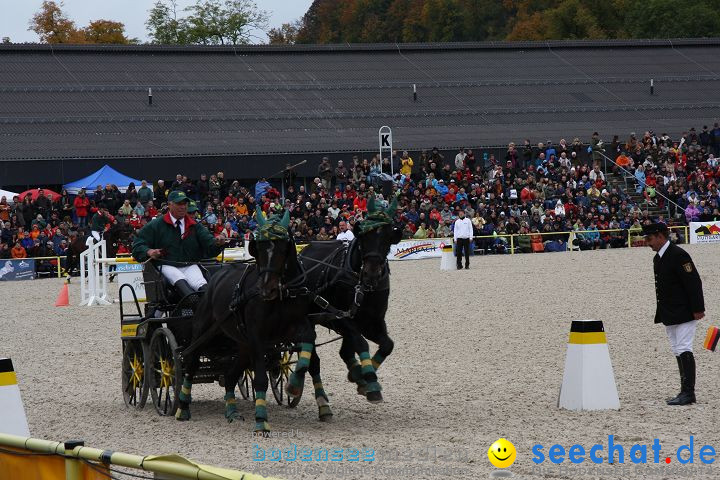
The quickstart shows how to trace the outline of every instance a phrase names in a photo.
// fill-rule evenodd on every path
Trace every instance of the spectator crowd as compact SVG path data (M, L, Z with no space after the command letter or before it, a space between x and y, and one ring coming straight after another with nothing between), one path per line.
M382 205L396 197L399 205L395 225L403 230L404 237L418 239L452 237L453 225L461 210L471 220L476 238L474 248L496 253L508 251L508 235L518 234L515 247L524 252L564 250L570 232L576 232L575 243L582 249L627 246L627 230L638 229L655 211L660 219L675 225L720 219L720 198L716 182L720 179L720 128L716 122L713 128L691 129L678 138L652 132L604 141L596 131L586 144L579 140L537 143L509 144L503 157L462 148L451 158L447 158L436 148L411 156L408 151L394 152L390 159L350 157L333 163L325 156L307 188L290 165L275 186L263 178L253 185L225 178L222 172L193 180L179 173L173 181L158 180L152 184L130 185L124 193L113 185L97 186L96 190L71 196L65 190L57 200L41 191L36 199L0 199L0 259L66 255L71 245L90 230L115 229L118 253L129 252L135 232L165 209L169 192L180 189L196 202L196 217L216 235L223 235L237 243L256 226L253 215L257 204L267 215L291 208L291 228L298 242L333 239L347 233L366 211L369 196L376 195Z

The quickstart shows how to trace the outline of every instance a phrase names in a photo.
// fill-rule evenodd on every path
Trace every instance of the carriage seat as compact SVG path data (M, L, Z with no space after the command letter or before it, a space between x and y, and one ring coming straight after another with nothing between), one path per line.
M147 302L157 305L175 305L182 299L182 295L178 292L162 274L157 265L152 262L146 262L143 268L143 282L145 286ZM221 269L225 264L218 262L216 263L205 263L201 266L201 270L207 282L209 282L211 276Z
M145 286L146 298L147 302L156 305L168 305L179 301L178 294L170 283L160 272L157 266L152 262L148 262L143 265L143 282Z

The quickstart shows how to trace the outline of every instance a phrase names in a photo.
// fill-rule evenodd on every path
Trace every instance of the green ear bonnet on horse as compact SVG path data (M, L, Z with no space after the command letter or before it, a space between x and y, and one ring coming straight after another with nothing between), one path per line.
M374 229L387 225L391 225L397 209L397 200L393 199L388 209L381 209L377 208L374 195L368 200L367 209L368 213L367 217L360 222L360 234L366 233Z
M266 219L264 214L259 206L256 207L256 217L257 227L254 232L254 240L256 241L289 240L290 237L289 232L289 211L286 210L283 216L274 215Z

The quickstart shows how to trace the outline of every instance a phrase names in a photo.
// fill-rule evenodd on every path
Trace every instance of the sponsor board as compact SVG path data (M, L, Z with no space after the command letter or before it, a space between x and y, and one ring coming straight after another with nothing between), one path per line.
M131 284L139 301L145 301L146 295L142 271L143 265L141 264L127 263L118 263L116 266L116 271L118 275L118 279L117 282L119 287L125 284ZM129 302L133 301L132 297L127 290L124 293L124 301Z
M31 280L35 278L35 259L23 259L0 260L0 281Z
M411 240L405 240L397 244L392 246L388 255L388 260L410 260L426 258L437 258L441 257L443 247L448 245L452 246L452 239L447 238L443 239L436 239Z
M707 243L720 243L720 222L691 222L689 227L690 235L690 244Z

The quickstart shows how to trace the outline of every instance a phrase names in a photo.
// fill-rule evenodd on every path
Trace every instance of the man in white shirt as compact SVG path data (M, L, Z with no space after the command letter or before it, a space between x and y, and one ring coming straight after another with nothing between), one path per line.
M347 242L351 242L355 237L353 233L349 228L347 222L341 221L339 224L340 233L337 236L337 240L339 240Z
M464 148L460 148L460 152L456 155L455 160L455 166L456 170L464 170L465 166L465 159L467 155Z
M457 269L462 269L462 256L464 250L465 260L465 269L469 269L470 242L473 236L473 228L471 220L465 216L464 211L460 210L458 214L458 219L455 221L453 230L454 234L454 239L456 246Z

